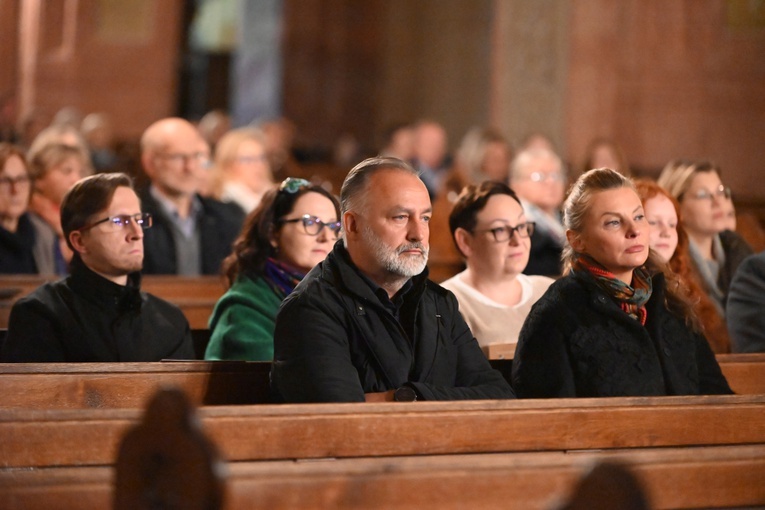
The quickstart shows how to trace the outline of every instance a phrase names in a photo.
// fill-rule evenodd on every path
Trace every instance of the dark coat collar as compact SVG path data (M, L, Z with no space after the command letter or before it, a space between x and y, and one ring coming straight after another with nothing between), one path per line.
M105 278L91 270L81 259L78 255L74 255L70 267L71 273L67 280L68 286L75 292L85 298L109 309L113 309L119 312L123 312L140 309L142 299L140 291L141 276L140 272L129 273L127 285L119 285Z

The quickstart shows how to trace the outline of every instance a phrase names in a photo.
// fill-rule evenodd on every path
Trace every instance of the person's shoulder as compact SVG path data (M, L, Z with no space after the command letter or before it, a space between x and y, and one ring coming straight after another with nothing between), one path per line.
M724 250L726 254L738 256L742 258L749 255L753 254L752 248L742 236L736 232L731 230L726 230L719 233L719 237Z
M216 216L224 219L241 223L244 220L245 214L241 207L234 203L230 202L225 202L209 197L204 197L198 194L197 197L200 201L205 215L212 216Z
M28 294L18 299L14 304L12 308L12 314L17 316L21 314L25 316L30 315L43 316L53 319L59 316L63 313L69 313L68 310L63 309L61 305L65 300L65 294L71 294L71 291L66 284L66 280L62 279L54 282L48 282L38 287Z
M524 280L529 284L536 288L541 287L547 288L557 281L555 279L547 276L539 275L527 275L522 273L517 276L518 279Z
M765 251L752 254L743 260L737 272L743 274L748 274L765 278Z
M460 288L465 285L461 278L465 271L456 274L440 283L439 285L446 289L450 290L451 292L455 292L456 289Z
M260 307L270 307L275 303L277 307L281 300L263 277L258 277L240 276L228 290L224 293L219 302L223 304L245 304L249 306Z
M148 307L149 310L160 315L165 318L175 323L182 324L188 324L188 320L182 310L178 306L155 295L142 291L141 293L144 304L144 307Z
M550 279L546 277L536 277L546 279L544 280L535 280L538 282L542 282L547 285L546 290L537 302L541 306L545 305L550 306L580 304L589 301L590 290L586 284L570 274L555 280ZM545 280L552 280L549 283Z
M70 292L65 278L63 278L58 280L44 283L33 290L28 294L20 298L16 301L15 305L22 305L33 302L50 302L51 298L59 296L63 293Z

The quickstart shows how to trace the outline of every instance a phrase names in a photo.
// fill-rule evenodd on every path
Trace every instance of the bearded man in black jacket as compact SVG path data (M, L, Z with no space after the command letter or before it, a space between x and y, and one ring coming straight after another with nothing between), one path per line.
M397 401L513 398L513 391L500 373L492 369L458 310L457 300L450 292L427 279L429 223L432 209L427 189L411 166L396 158L373 158L364 161L350 171L341 189L343 236L323 262L314 267L282 305L276 320L272 390L276 399L290 402Z

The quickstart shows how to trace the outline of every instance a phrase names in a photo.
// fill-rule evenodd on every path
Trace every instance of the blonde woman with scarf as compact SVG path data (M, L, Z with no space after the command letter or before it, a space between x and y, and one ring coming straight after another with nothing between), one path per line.
M522 328L513 364L513 386L519 398L632 396L722 394L731 392L675 275L649 253L649 228L641 201L631 181L614 170L603 168L586 172L575 183L564 205L564 219L567 241L563 254L565 273L533 307Z

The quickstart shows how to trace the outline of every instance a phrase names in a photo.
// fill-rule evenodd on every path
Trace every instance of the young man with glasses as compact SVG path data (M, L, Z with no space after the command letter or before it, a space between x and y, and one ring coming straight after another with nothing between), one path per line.
M209 150L197 129L186 120L179 118L168 118L157 121L146 129L141 140L141 159L144 171L151 181L149 188L141 192L141 200L145 211L153 216L154 226L145 236L146 255L143 272L147 274L178 274L182 275L219 274L222 261L231 251L231 246L243 223L244 213L238 206L201 196L198 192L204 181L209 161Z
M74 253L70 276L57 282L45 284L17 302L11 311L7 336L0 357L2 362L76 362L159 361L164 358L193 359L194 354L188 322L179 308L140 290L140 271L142 266L144 230L152 226L152 215L143 213L129 177L120 173L95 175L81 180L64 197L61 210L61 222L66 241Z
M492 369L467 325L459 314L457 301L451 293L427 279L429 225L432 209L427 189L412 166L394 158L372 158L362 162L350 171L341 188L342 236L324 261L314 267L283 303L277 316L274 338L274 363L270 377L275 399L290 402L342 402L388 400L407 401L512 398L512 390L501 374Z

